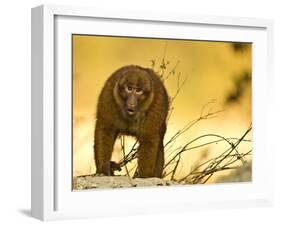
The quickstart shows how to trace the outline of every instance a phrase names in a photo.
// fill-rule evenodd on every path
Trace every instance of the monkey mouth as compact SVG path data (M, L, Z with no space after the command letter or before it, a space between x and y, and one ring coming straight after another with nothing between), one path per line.
M136 113L136 111L132 109L127 109L128 116L129 115L135 115Z

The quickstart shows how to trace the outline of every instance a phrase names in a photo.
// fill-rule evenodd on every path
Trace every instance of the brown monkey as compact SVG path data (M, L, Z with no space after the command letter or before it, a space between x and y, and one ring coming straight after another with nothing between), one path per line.
M164 153L163 140L166 130L166 119L168 111L168 96L165 88L159 76L152 70L147 68L143 68L139 66L125 66L113 73L106 82L100 94L97 107L97 116L95 132L95 136L94 153L97 170L97 174L111 175L112 173L110 162L114 144L116 137L120 134L135 136L139 140L140 144L138 151L138 177L162 177L163 166L164 162Z

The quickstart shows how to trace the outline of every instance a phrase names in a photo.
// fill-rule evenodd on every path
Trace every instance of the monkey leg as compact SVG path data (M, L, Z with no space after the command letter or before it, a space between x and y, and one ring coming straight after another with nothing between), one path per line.
M150 137L140 139L140 146L138 152L138 169L139 177L143 178L150 177L159 177L159 175L156 175L155 171L156 169L156 162L158 157L158 153L159 139L154 135L152 139L148 138Z
M156 159L156 163L154 171L154 175L157 177L162 178L162 174L164 165L164 151L163 142L161 139L159 146L157 155Z
M114 144L116 137L116 132L109 129L103 128L97 121L95 132L94 152L96 167L96 173L99 174L103 174L109 176L111 175L111 167L110 162Z

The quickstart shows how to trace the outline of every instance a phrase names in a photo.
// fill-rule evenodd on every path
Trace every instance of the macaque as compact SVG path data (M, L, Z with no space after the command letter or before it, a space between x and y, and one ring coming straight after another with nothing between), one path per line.
M169 105L169 99L163 83L158 75L151 69L141 67L139 66L131 65L120 68L111 75L106 82L99 96L97 107L94 147L94 154L96 166L96 171L97 175L104 175L108 176L113 175L111 158L115 141L118 135L122 134L136 137L139 141L140 145L137 152L138 168L138 177L144 178L151 177L156 177L161 178L164 164L164 150L163 141L166 130L166 121Z

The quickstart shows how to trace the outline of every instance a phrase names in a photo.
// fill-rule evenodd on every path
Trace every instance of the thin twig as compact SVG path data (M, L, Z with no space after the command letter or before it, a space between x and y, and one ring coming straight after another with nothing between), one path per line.
M121 136L121 147L123 154L124 158L125 156L125 136ZM133 181L130 175L126 164L124 165L125 167L126 173L129 179L129 181L132 186L136 186Z

